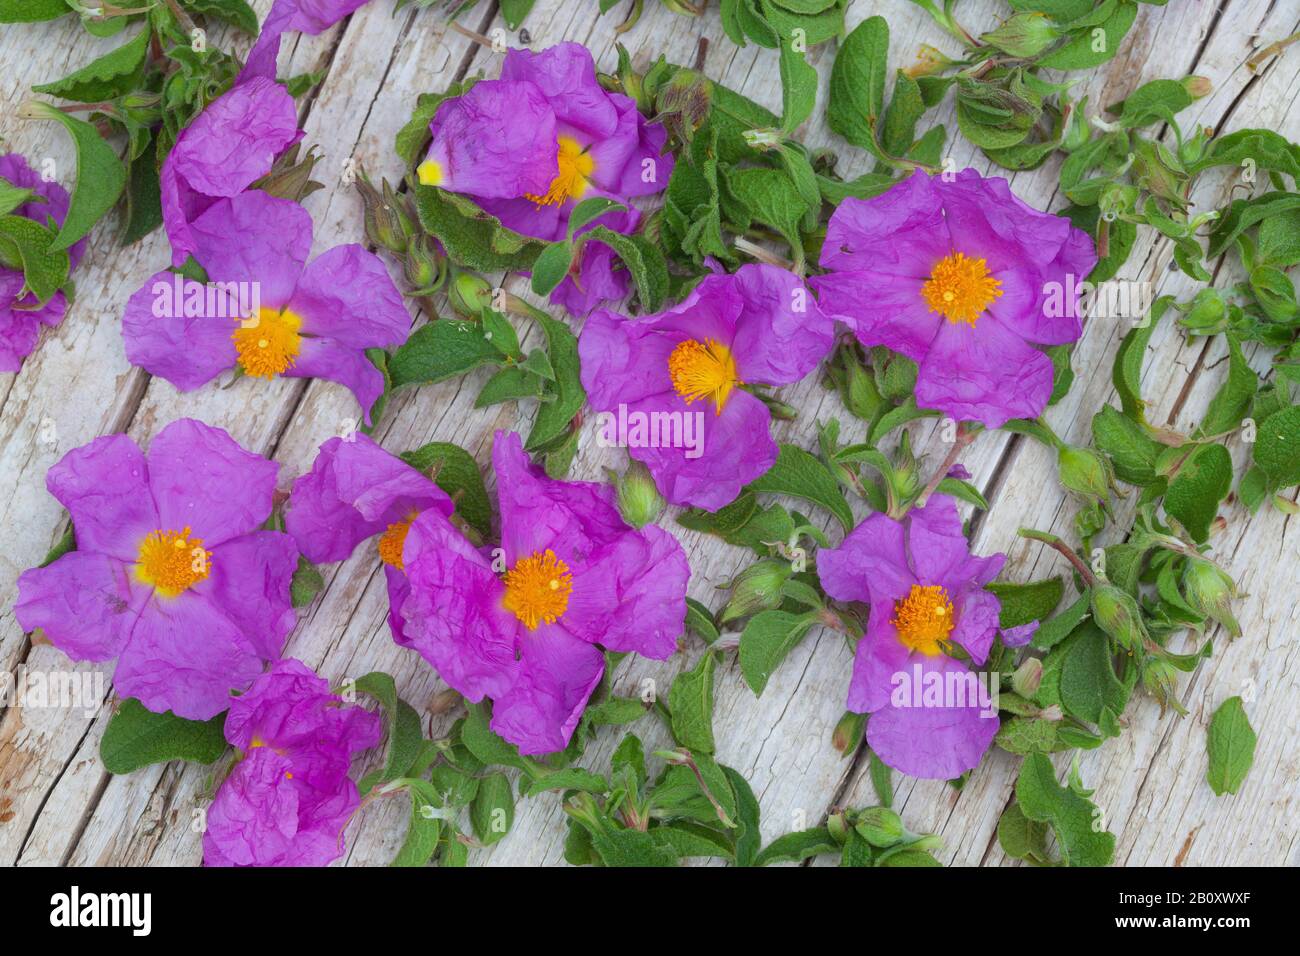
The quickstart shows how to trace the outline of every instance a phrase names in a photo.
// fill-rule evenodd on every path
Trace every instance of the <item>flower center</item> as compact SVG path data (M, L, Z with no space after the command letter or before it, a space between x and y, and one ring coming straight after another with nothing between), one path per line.
M381 560L399 570L404 570L403 559L403 550L406 537L412 523L418 515L418 511L412 510L404 520L388 525L387 529L378 542L378 552Z
M240 320L240 325L232 335L238 355L238 363L249 376L272 378L292 367L301 348L301 319L292 312L262 307L256 319Z
M535 629L540 621L552 624L566 611L572 588L571 575L567 566L549 549L544 552L534 552L528 557L520 559L504 577L505 590L504 605L530 630Z
M147 536L140 546L136 571L137 577L167 597L174 597L209 576L211 553L202 548L202 540L191 536L191 529L187 526L182 531L158 530Z
M981 313L996 299L1002 295L1001 281L989 276L985 259L970 259L959 251L942 259L935 265L930 277L922 287L922 296L932 311L942 313L951 323L964 322L973 326Z
M586 190L589 178L594 168L594 160L572 137L560 136L558 140L557 162L559 171L544 195L526 194L526 197L540 206L561 204L571 198L580 197Z
M668 368L674 388L689 404L700 398L712 397L716 408L719 415L734 385L743 384L739 379L734 358L728 348L712 339L707 339L702 342L689 338L678 344L668 358Z
M953 606L945 589L937 585L925 586L913 585L907 597L895 603L895 616L892 621L897 630L900 641L910 649L919 651L928 656L934 656L947 649L947 639L954 626Z

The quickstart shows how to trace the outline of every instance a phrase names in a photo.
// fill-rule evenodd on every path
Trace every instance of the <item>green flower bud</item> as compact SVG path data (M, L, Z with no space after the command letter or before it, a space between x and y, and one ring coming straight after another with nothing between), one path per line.
M792 568L789 562L772 558L760 560L743 571L731 584L732 596L721 612L718 621L719 625L766 610L777 607L782 601L781 589L792 573Z
M1187 93L1194 98L1198 99L1209 95L1213 90L1213 86L1210 80L1206 77L1195 75L1189 75L1180 81Z
M1035 657L1027 657L1013 674L1011 683L1015 693L1026 698L1032 698L1036 693L1040 685L1043 674L1043 668L1042 661Z
M1176 668L1168 662L1153 659L1143 667L1141 675L1144 688L1160 703L1162 712L1169 706L1181 715L1185 715L1186 711L1177 697Z
M414 289L424 293L431 292L441 281L445 261L432 237L420 233L410 239L403 262L403 270L405 279Z
M1233 637L1241 636L1242 630L1231 609L1231 602L1239 596L1232 578L1211 561L1201 558L1189 557L1185 566L1182 580L1184 594L1189 604L1202 614L1218 622L1226 628Z
M827 828L833 838L838 843L842 844L846 841L849 828L849 824L843 811L840 809L830 813L827 820Z
M1100 582L1091 590L1091 607L1093 618L1103 631L1118 641L1120 645L1131 652L1141 651L1148 636L1137 601L1128 592L1108 583Z
M493 290L489 283L481 277L471 273L459 272L454 277L447 290L449 304L457 314L467 318L477 318L485 308L490 306L493 295Z
M1070 491L1089 499L1103 500L1107 498L1111 480L1109 464L1103 455L1091 448L1076 446L1063 446L1058 453L1058 467L1061 484Z
M855 750L862 739L867 715L846 711L834 729L832 737L832 744L837 751L846 757Z
M1041 13L1020 13L1012 16L995 29L982 35L981 40L1011 56L1021 58L1032 57L1046 49L1061 35L1061 31Z
M396 206L387 202L384 197L363 175L357 178L355 185L362 198L364 231L367 239L371 244L400 255L406 251L408 240L403 227L402 218Z
M901 819L897 813L885 807L873 807L862 810L858 815L855 828L860 836L874 847L884 848L893 846L903 838L906 832Z
M643 463L633 460L623 474L613 478L617 491L618 508L625 522L637 529L657 521L665 506L665 502L647 468Z

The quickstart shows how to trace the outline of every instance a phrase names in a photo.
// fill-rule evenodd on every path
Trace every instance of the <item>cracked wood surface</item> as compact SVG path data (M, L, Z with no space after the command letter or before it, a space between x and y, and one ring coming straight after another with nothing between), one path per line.
M1237 610L1246 635L1234 643L1215 633L1216 654L1181 682L1188 717L1165 716L1145 697L1129 706L1126 733L1081 757L1082 774L1118 839L1118 864L1300 864L1300 751L1290 743L1300 712L1300 657L1297 653L1300 527L1276 509L1251 515L1233 503L1213 549L1247 594ZM184 395L124 359L119 323L126 298L168 258L162 233L123 250L107 224L96 231L77 277L78 301L17 374L0 376L0 504L6 543L0 555L0 665L68 670L68 660L51 646L33 646L12 617L16 575L40 560L64 530L64 513L44 489L44 471L68 450L110 432L125 431L143 444L174 418L192 416L227 429L240 443L281 463L280 487L310 467L317 446L357 415L351 395L331 383L296 380L221 382ZM189 865L202 859L192 818L210 797L206 768L170 764L115 778L104 771L97 750L115 695L103 667L106 706L97 713L9 706L0 711L0 863ZM350 157L376 177L402 174L390 145L420 92L438 90L468 73L496 74L501 57L443 28L438 15L375 0L320 37L292 36L280 58L280 76L321 69L326 78L301 107L306 143L320 146L323 189L304 202L315 222L314 252L362 238L360 200L338 177ZM875 803L862 753L844 759L829 746L830 732L842 712L851 655L836 634L816 629L789 655L758 699L744 686L734 659L719 670L715 719L719 759L748 777L761 804L765 839L817 822L831 806ZM1300 28L1294 3L1263 0L1172 0L1164 7L1144 6L1117 57L1098 71L1074 74L1094 113L1149 79L1199 73L1215 90L1179 116L1185 127L1267 127L1300 139L1300 51L1294 48L1253 74L1244 64L1258 50ZM335 680L380 668L394 674L402 694L422 711L445 686L419 656L392 643L386 624L387 593L374 551L363 545L348 561L322 568L327 586L300 618L285 650ZM620 12L597 18L595 0L540 0L525 23L534 49L567 39L587 44L601 68L612 69L617 39L635 56L693 63L700 38L708 38L704 72L779 112L780 93L774 52L736 47L723 35L715 8L692 20L649 2L638 26L620 38L613 32ZM1021 525L1069 534L1075 507L1049 479L1055 464L1042 446L1008 433L982 434L963 459L992 506L972 524L977 551L1007 551L1006 579L1027 580L1063 571L1059 555L1015 536ZM959 865L1004 864L994 830L1013 788L1018 761L995 750L961 790L895 775L896 805L910 829L943 835L942 861ZM68 18L58 23L7 28L0 38L3 148L54 160L67 186L73 166L69 143L52 124L22 123L12 113L31 85L62 76L119 41L95 40ZM494 429L529 427L533 407L472 408L486 371L395 395L374 437L394 453L437 439L456 442L486 464ZM1143 382L1152 420L1189 430L1226 374L1222 342L1188 341L1167 321L1152 335ZM1110 366L1129 320L1090 321L1074 354L1075 386L1046 416L1066 441L1087 442L1092 413L1114 397ZM1240 794L1216 799L1205 782L1205 725L1222 699L1241 692L1260 738L1255 764ZM472 851L471 864L560 864L565 820L556 794L519 800L512 833L492 848ZM955 53L954 44L906 0L854 1L847 25L879 12L891 26L891 66L907 65L921 42ZM374 802L349 828L346 864L387 863L403 840L408 812L400 799ZM676 526L669 515L663 523L683 541L692 567L691 594L713 608L720 603L718 588L751 560L747 553ZM1059 208L1056 158L1037 171L1004 174L957 134L950 99L926 120L945 123L955 163L1010 178L1015 193L1039 208ZM776 426L776 438L813 448L817 421L840 417L847 441L861 441L863 429L813 377L782 391L801 416ZM1151 281L1157 293L1187 298L1196 285L1170 268L1172 245L1144 228L1120 278ZM649 679L661 690L701 653L694 638L668 663L627 658L615 674L615 691L634 694ZM870 159L827 131L822 102L800 134L809 146L835 148L845 178L870 169ZM591 424L584 430L571 475L592 481L623 461L619 451L599 448ZM972 32L987 30L1009 12L1002 0L968 0L961 21ZM946 452L934 421L909 425L916 449L934 466ZM622 733L610 727L597 734L581 763L602 770ZM1200 206L1225 205L1233 183L1211 171L1197 186ZM494 6L482 5L464 21L486 35L505 27ZM809 54L825 86L836 47L830 43ZM652 748L669 743L659 726L648 718L634 726ZM441 734L455 714L424 713L426 731ZM1212 263L1218 285L1235 281L1231 263ZM526 280L497 276L515 294L527 295ZM1228 446L1239 466L1247 452L1235 439ZM263 17L271 0L253 0Z

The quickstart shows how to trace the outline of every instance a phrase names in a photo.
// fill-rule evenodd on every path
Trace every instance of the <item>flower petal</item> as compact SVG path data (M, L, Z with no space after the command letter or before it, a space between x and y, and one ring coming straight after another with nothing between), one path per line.
M237 364L237 354L232 336L240 313L236 299L221 289L185 282L182 288L203 290L203 298L195 297L194 309L175 303L176 273L160 272L152 276L128 301L122 322L122 331L126 354L130 362L170 382L181 391L189 391L206 383ZM206 315L209 289L216 314Z
M259 528L271 514L278 465L244 449L225 431L192 419L180 419L168 425L153 439L149 452L149 485L157 503L160 529L179 531L188 526L208 549Z
M215 203L191 224L195 256L213 282L256 282L262 307L279 308L289 301L310 251L312 239L312 223L309 215L298 203L273 197L259 190L253 190Z
M891 615L894 602L905 597L917 580L908 563L905 542L905 530L901 523L883 514L873 512L848 535L837 548L819 550L817 557L817 569L821 585L827 594L836 600L866 602L888 608Z
M79 551L108 554L130 563L137 561L141 542L152 532L160 529L160 518L150 491L150 474L144 456L133 440L125 435L117 434L101 437L69 452L46 473L47 490L70 512Z
M209 576L191 589L203 596L235 625L263 658L273 659L280 656L286 637L298 621L290 597L290 586L298 561L298 550L290 536L279 531L256 531L223 543L212 549Z
M536 631L521 633L520 658L515 683L506 693L495 698L491 729L518 747L521 754L546 754L563 750L568 744L591 694L604 674L604 656L597 647L569 635L560 626L542 624Z
M830 273L810 278L809 282L817 291L822 309L844 322L865 346L881 345L917 361L923 360L945 321L942 315L929 310L921 294L922 280L896 277L865 270Z
M137 619L150 593L146 587L132 585L130 568L121 561L108 556L87 551L72 551L46 567L28 569L17 578L18 598L14 608L14 616L25 632L41 628L50 642L74 660L106 661L116 657L130 637Z
M885 275L923 279L928 277L937 262L952 251L952 239L938 192L931 177L919 170L884 193L869 200L848 197L837 207L828 224L820 261L821 267L835 271L870 271Z
M385 384L384 375L366 355L364 351L344 345L332 339L307 337L301 340L300 351L293 366L283 373L287 377L317 378L337 382L350 390L361 408L366 425L373 424L371 414L374 404L384 392Z
M326 337L354 349L394 347L405 342L410 330L411 318L384 264L378 257L355 243L335 247L318 256L303 270L287 308L302 318L302 331L307 334Z
M783 385L800 380L815 368L834 345L834 323L823 313L802 280L785 270L768 264L745 264L734 274L733 281L745 301L731 346L741 380L749 384Z

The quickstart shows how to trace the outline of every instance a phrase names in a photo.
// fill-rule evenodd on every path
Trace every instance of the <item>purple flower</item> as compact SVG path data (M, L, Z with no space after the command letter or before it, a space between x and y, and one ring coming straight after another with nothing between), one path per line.
M301 137L294 100L285 88L274 81L272 76L242 78L227 92L209 104L189 126L181 132L161 168L160 175L164 223L173 254L173 266L180 266L199 249L200 240L192 231L193 222L221 199L238 196L257 180L269 173L277 156Z
M312 219L300 205L255 190L218 200L191 224L195 254L211 279L207 286L183 282L175 273L157 272L129 299L122 324L127 359L185 391L199 387L225 370L238 366L249 376L272 378L276 375L323 378L341 383L354 393L366 416L384 388L384 376L365 355L365 349L399 346L409 334L410 316L382 261L358 244L337 245L306 264L312 241Z
M384 730L379 716L357 706L344 706L341 698L331 693L328 684L298 660L284 659L256 679L246 693L232 699L223 729L228 742L243 753L221 785L209 810L203 842L205 866L325 866L343 854L342 831L360 802L357 786L348 776L354 753L377 746Z
M601 412L602 443L627 445L631 456L645 463L667 501L715 510L733 500L744 485L766 472L776 460L778 450L769 433L770 411L762 401L738 385L786 385L807 375L834 345L834 323L820 309L799 278L773 265L749 264L733 274L708 276L680 304L661 313L629 318L602 309L590 316L579 338L582 381L592 407Z
M472 701L493 698L492 729L526 754L555 752L566 747L604 670L603 649L665 659L673 654L684 623L688 563L676 538L654 526L634 531L621 520L610 485L549 480L528 461L517 433L497 432L493 451L502 526L501 549L491 558L475 548L436 510L425 511L410 527L402 556L412 589L402 609L406 638L437 670L443 680Z
M1061 299L1065 291L1082 282L1098 260L1091 239L1063 218L1037 211L1013 195L1004 178L985 178L966 168L950 182L918 172L871 200L846 199L836 210L828 225L820 264L831 273L810 279L824 310L849 324L863 344L885 346L920 363L915 393L918 406L937 409L959 420L977 420L992 428L1018 417L1036 418L1047 405L1053 386L1053 363L1036 345L1060 345L1078 340L1082 328L1075 304Z
M43 629L47 638L74 660L117 661L114 681L118 691L156 712L169 710L186 719L208 719L227 708L230 691L244 689L279 652L296 619L288 592L299 554L291 538L281 532L259 530L271 513L278 465L242 449L225 431L187 418L169 424L152 440L148 459L127 435L107 435L68 453L46 473L47 488L70 512L78 547L47 566L23 572L14 614L24 630Z
M648 124L631 98L604 90L599 84L590 52L581 44L565 42L538 53L516 49L507 52L499 80L478 82L463 95L443 102L431 124L432 144L418 171L420 182L467 195L512 230L549 242L567 237L570 211L582 200L600 195L625 203L631 197L656 193L665 188L673 167L673 157L660 155L667 137L662 126ZM612 250L597 240L584 245L576 276L567 277L551 297L572 311L585 312L601 302L624 296L630 287L627 272L612 270ZM634 209L607 213L581 231L599 224L624 233L632 231L640 218Z
M0 266L0 372L16 372L21 368L22 360L35 349L41 325L55 326L61 322L66 312L67 302L63 292L57 292L43 304L26 288L22 271ZM57 183L44 181L20 154L10 153L0 155L0 178L17 188L29 190L44 200L29 201L11 210L8 215L24 217L46 226L52 219L54 232L61 226L69 208L69 194ZM81 239L68 250L72 269L78 264L87 240Z
M403 545L412 522L427 509L449 517L454 508L453 502L432 479L379 447L366 434L354 433L347 438L333 438L322 445L310 471L295 481L285 514L286 531L295 539L302 554L315 563L345 560L362 541L380 534L376 550L384 563L390 601L389 624L397 644L409 646L402 629L401 609L410 588L403 566Z
M887 765L921 778L952 779L976 766L998 730L996 699L970 668L951 653L956 644L976 667L985 663L997 632L1001 602L983 587L997 576L1006 558L1002 553L983 558L970 555L954 500L934 494L924 507L911 509L901 522L878 513L868 517L835 549L820 551L816 567L825 593L838 600L870 602L867 628L857 647L846 707L853 712L868 713L867 742ZM1003 631L1003 642L1015 647L1030 640L1034 626Z

